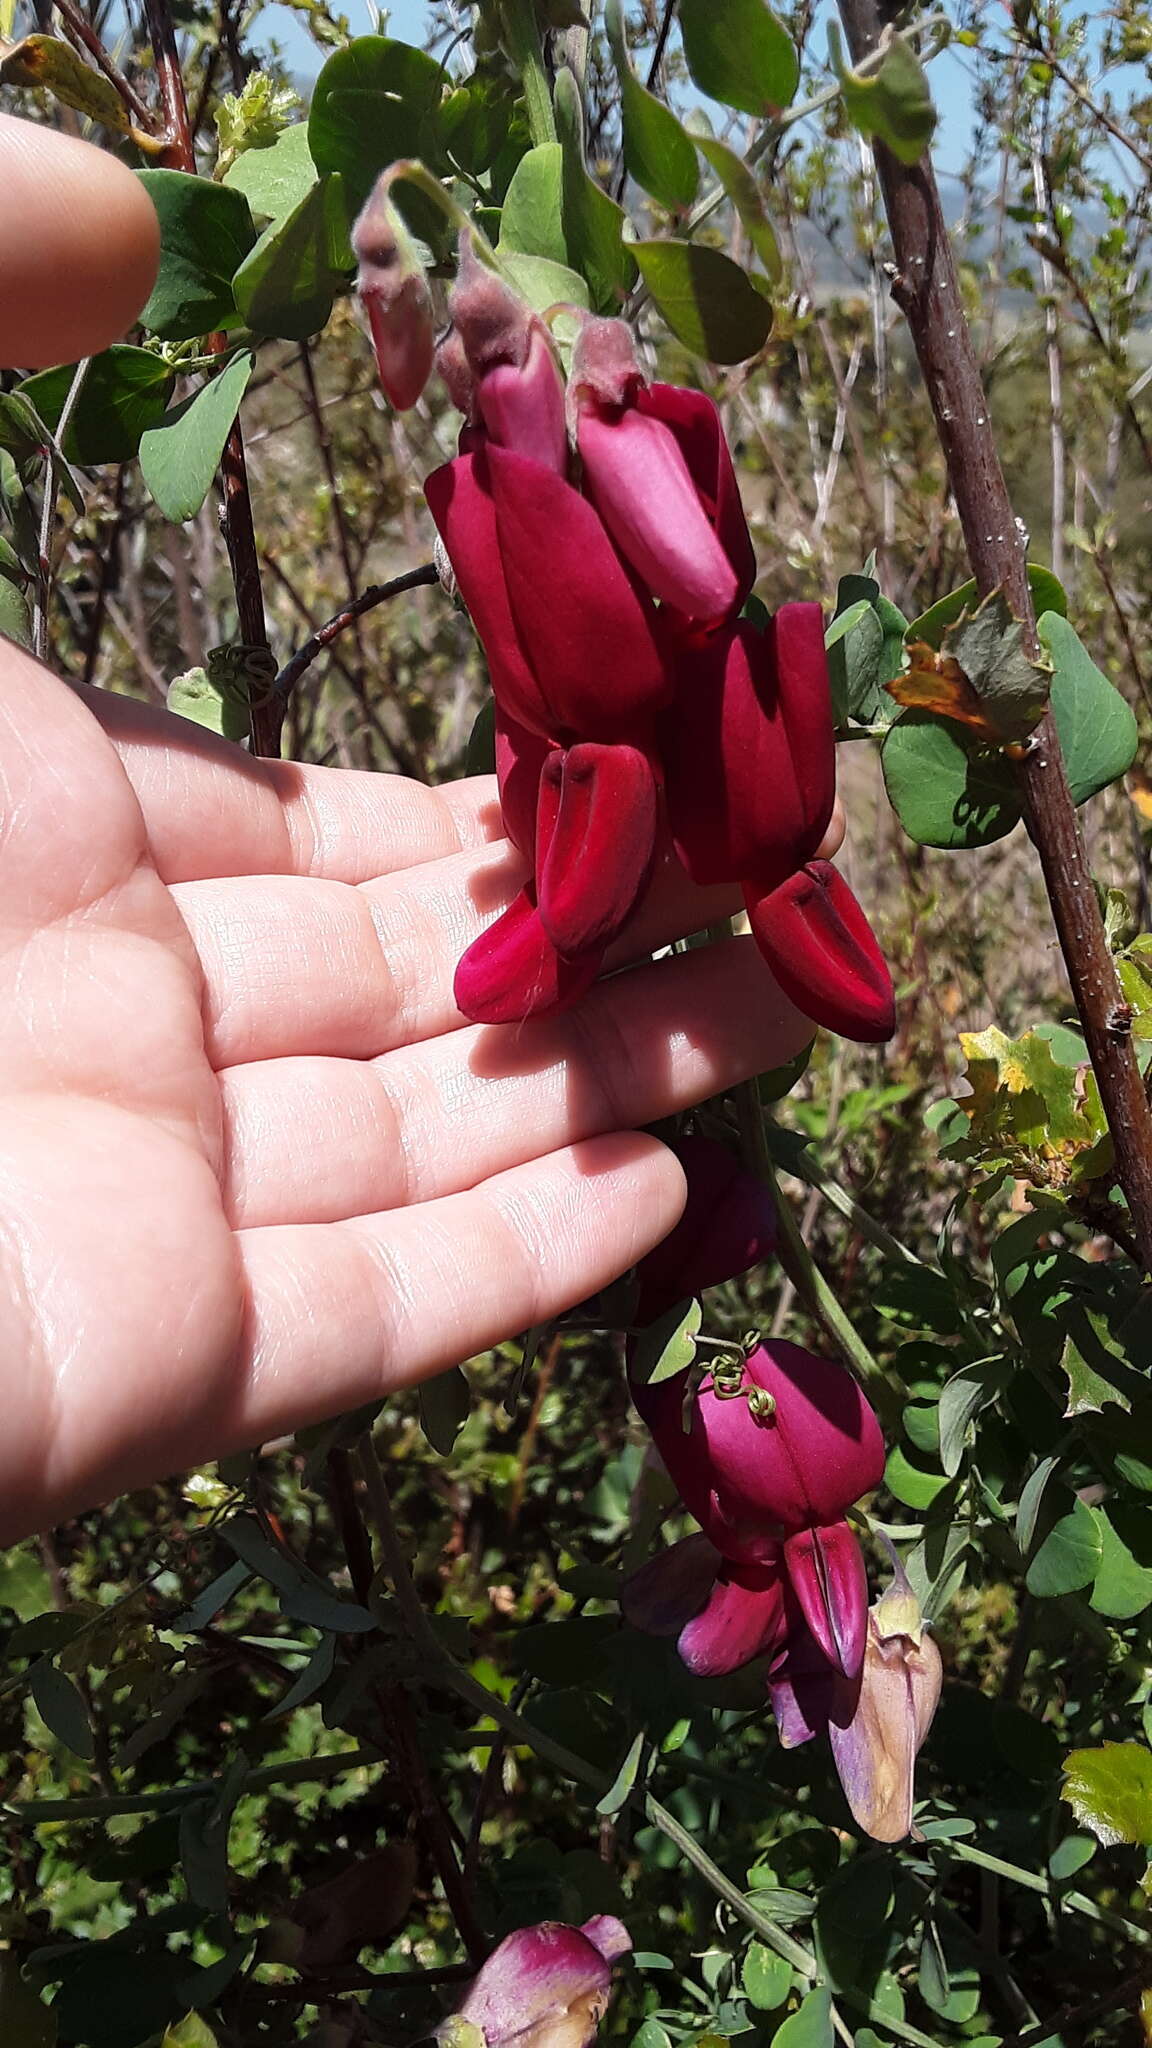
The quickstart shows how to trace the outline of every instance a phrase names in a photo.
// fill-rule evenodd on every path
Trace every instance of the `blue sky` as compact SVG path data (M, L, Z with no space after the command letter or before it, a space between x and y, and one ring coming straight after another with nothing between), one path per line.
M973 98L963 50L947 50L931 65L931 81L940 119L935 148L937 167L946 172L958 172L967 152L973 127ZM267 7L260 16L257 33L275 35L292 65L302 77L314 77L323 58L297 14L288 6L276 4ZM389 10L386 33L418 44L423 38L429 13L425 0L400 0ZM340 0L355 34L373 31L377 16L371 0Z

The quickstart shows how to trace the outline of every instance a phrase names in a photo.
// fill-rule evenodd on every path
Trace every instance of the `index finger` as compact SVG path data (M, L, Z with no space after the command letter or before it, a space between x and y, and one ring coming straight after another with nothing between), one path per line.
M159 223L144 187L124 164L108 152L13 116L0 114L0 279L0 366L33 369L65 364L96 353L124 335L139 314L151 291L159 261Z

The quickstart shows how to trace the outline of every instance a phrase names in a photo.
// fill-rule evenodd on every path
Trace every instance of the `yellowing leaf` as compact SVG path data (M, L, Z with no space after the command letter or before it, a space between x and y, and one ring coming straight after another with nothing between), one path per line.
M131 122L119 94L108 78L85 63L71 44L51 35L32 34L11 47L0 62L0 84L15 87L47 89L57 100L118 133L131 135L140 147L156 150L164 146L154 138L140 133Z
M1142 1743L1106 1743L1100 1747L1073 1750L1065 1760L1062 1796L1071 1806L1078 1821L1091 1829L1106 1847L1122 1843L1145 1844L1152 1841L1152 1753Z

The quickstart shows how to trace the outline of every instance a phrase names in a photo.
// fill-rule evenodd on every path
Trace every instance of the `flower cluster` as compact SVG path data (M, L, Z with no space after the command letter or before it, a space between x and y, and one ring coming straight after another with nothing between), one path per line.
M874 937L846 881L821 854L835 799L835 747L821 613L815 603L784 604L764 629L741 615L756 576L753 549L718 411L706 394L646 380L624 322L582 315L566 384L549 329L475 252L465 233L450 308L453 325L436 358L464 422L458 455L426 479L426 496L458 588L485 649L495 698L496 762L506 831L532 867L525 890L460 960L454 989L461 1010L476 1021L505 1022L562 1010L588 987L646 891L661 840L668 838L692 881L740 886L755 939L784 991L808 1016L854 1039L881 1041L894 1029L893 985ZM356 230L362 284L384 385L406 404L429 359L430 316L408 269L391 258L384 211L372 200Z
M893 1587L870 1609L864 1562L846 1511L882 1479L885 1448L877 1418L856 1383L841 1367L786 1342L761 1343L747 1357L718 1360L698 1383L689 1371L652 1384L633 1376L631 1394L684 1504L701 1528L643 1565L624 1588L624 1611L635 1626L675 1639L682 1660L696 1676L720 1677L762 1656L781 1742L790 1748L826 1732L850 1806L860 1825L879 1840L901 1840L911 1825L914 1762L936 1709L941 1679L939 1652L921 1628L919 1610L897 1561ZM676 1142L690 1190L682 1224L638 1266L640 1321L661 1316L686 1294L736 1276L769 1255L774 1239L774 1213L763 1189L723 1148L701 1137Z

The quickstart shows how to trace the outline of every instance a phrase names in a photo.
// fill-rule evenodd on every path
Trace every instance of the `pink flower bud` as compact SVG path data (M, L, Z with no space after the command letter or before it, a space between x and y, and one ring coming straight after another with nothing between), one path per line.
M895 1031L895 998L890 972L866 917L847 882L830 862L813 858L780 885L763 889L745 883L745 901L754 938L785 994L806 1016L847 1038L868 1043L884 1041Z
M658 790L647 755L633 745L586 742L550 754L541 775L537 841L536 886L541 922L559 953L573 959L597 947L602 951L623 929L647 887L655 856Z
M456 2012L436 2031L444 2048L475 2041L465 2028L478 2029L481 2048L588 2048L611 1997L612 1962L631 1949L631 1939L623 1924L610 1915L599 1915L578 1928L550 1921L511 1933L499 1944L475 1978Z
M677 1649L685 1665L696 1677L726 1676L761 1655L778 1651L787 1639L789 1616L785 1575L778 1562L749 1566L725 1561L706 1607L684 1627L678 1638Z
M653 594L689 617L707 622L722 619L739 606L739 577L715 529L675 433L656 415L637 406L646 379L636 358L631 332L622 320L586 320L575 345L570 390L576 441L583 465L584 484L624 558L631 563Z
M413 242L391 197L386 176L380 178L352 230L352 243L359 262L357 289L368 316L381 385L391 404L401 411L416 404L431 373L434 354L434 328L432 303L427 281Z
M741 1275L770 1256L776 1243L776 1209L769 1191L762 1181L747 1171L727 1147L701 1135L693 1134L674 1139L671 1147L684 1167L688 1188L686 1208L671 1234L639 1261L636 1271L640 1287L635 1319L641 1324L653 1321L680 1300Z
M492 440L564 476L568 461L564 386L547 330L527 305L476 256L470 235L461 235L458 276L449 299L450 309L471 376L473 406Z
M763 635L745 621L725 629L700 645L672 642L676 671L676 701L660 726L670 824L676 849L691 878L702 884L759 878L765 888L778 885L815 851L827 830L835 799L835 755L827 667L820 610L815 604L783 605Z

